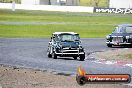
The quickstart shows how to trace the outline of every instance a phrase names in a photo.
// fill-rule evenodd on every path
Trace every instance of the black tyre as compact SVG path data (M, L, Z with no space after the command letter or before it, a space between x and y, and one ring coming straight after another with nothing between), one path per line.
M77 60L77 56L72 57L75 59L73 60Z
M54 51L53 55L53 59L57 59L57 56Z
M85 54L81 54L83 55L80 55L80 61L84 61L85 57Z
M52 56L49 52L48 54L48 58L52 58Z
M112 44L107 44L108 47L112 47Z

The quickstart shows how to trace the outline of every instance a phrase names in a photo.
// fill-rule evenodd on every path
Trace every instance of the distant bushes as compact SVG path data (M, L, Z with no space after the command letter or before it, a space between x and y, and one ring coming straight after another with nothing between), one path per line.
M20 4L21 2L21 0L0 0L1 3L11 3L12 1L16 1L15 2Z
M109 0L80 0L80 5L83 6L87 6L100 7L108 7L109 3Z

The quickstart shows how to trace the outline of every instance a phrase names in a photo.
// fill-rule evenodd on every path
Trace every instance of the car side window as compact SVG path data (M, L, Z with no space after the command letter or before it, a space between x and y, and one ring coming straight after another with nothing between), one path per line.
M126 33L132 33L132 27L126 27Z
M116 33L118 31L118 27L115 27L112 33Z

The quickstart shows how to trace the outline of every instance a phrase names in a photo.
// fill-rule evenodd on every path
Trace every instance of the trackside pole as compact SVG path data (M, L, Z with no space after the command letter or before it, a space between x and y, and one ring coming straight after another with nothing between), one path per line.
M15 1L12 1L12 11L15 11Z

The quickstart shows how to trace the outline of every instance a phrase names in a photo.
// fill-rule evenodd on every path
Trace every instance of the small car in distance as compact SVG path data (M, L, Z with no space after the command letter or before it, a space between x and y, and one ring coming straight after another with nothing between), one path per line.
M113 32L111 32L113 33L106 36L107 42L106 43L108 47L112 47L114 45L115 46L119 45L117 46L122 45L128 45L132 46L132 24L123 24L116 26Z
M79 34L72 32L54 32L52 35L51 39L48 46L47 54L49 58L54 57L52 58L57 59L58 56L63 57L74 57L72 58L77 59L78 56L80 59L80 61L84 61L85 57L85 55L84 48L82 47L80 39Z

